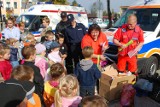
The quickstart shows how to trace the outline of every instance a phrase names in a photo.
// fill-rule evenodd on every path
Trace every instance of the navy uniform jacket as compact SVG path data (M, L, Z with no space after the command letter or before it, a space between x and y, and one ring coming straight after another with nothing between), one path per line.
M86 29L84 25L81 23L77 23L75 28L74 29L71 25L66 28L65 34L65 38L67 43L80 43L83 37L86 33Z

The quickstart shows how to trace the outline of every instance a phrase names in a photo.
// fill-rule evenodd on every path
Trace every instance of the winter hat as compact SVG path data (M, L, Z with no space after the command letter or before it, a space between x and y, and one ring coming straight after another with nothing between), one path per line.
M61 46L60 45L58 42L55 41L51 43L50 48L53 49Z
M32 104L35 105L35 103L34 99L32 95L34 93L35 89L35 87L33 83L29 81L24 81L20 84L22 84L26 91L27 92L26 95L27 100Z
M0 107L15 107L21 103L25 98L28 92L31 92L28 90L33 90L31 89L35 86L34 85L32 82L28 81L21 81L21 82L17 80L13 79L10 79L4 82L0 83Z
M36 54L40 54L44 51L46 51L46 48L43 44L39 43L35 45L36 50Z

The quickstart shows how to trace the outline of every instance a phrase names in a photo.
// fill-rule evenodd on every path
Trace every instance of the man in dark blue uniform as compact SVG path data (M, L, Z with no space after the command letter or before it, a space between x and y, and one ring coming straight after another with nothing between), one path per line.
M86 33L86 29L84 25L81 23L77 23L75 20L74 16L71 14L70 13L67 17L69 22L72 24L66 28L65 33L65 38L67 43L66 43L68 47L68 55L66 59L66 64L67 72L70 73L68 74L73 73L73 67L75 67L79 61L80 60L83 58L81 46L81 41L83 37Z
M71 24L69 22L67 18L67 13L66 12L63 12L61 13L61 21L57 25L55 30L55 34L62 33L63 35L65 34L65 29ZM57 36L57 35L56 35ZM57 38L58 38L58 37Z

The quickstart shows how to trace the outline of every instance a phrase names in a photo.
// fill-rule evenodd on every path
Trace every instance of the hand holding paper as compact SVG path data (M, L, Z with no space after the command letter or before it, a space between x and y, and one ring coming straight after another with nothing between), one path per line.
M136 55L138 51L134 49L134 50L129 51L128 54L128 55L130 58Z

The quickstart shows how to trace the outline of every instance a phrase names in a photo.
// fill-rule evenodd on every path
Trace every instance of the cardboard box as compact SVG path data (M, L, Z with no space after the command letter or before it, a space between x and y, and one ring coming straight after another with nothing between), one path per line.
M110 65L108 65L105 67L103 69L102 73L112 76L117 76L118 74L117 67L115 63L114 63Z
M135 80L136 76L135 75L125 76L118 76L118 73L115 67L114 66L116 65L111 64L113 65L107 66L107 67L105 71L101 73L103 74L102 75L100 79L100 85L99 92L100 96L102 96L108 100L109 101L115 100L120 98L121 93L122 89L122 86L123 88L124 84L131 83Z
M105 79L101 79L100 81L100 85L99 92L100 96L102 96L108 100L109 101L115 100L120 98L121 93L122 89L122 86L123 88L124 84L131 83L135 80L136 76L134 75L130 75L132 76L118 76L114 78L113 78L109 76L108 75L108 79L106 75L106 81Z

